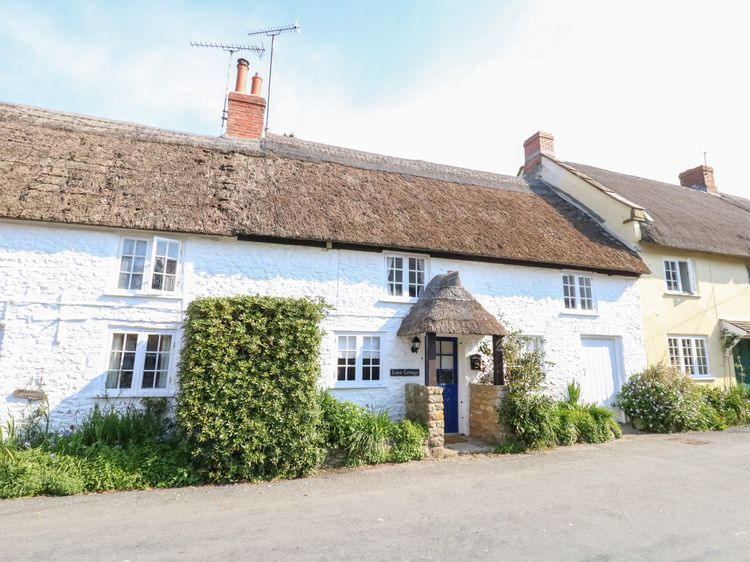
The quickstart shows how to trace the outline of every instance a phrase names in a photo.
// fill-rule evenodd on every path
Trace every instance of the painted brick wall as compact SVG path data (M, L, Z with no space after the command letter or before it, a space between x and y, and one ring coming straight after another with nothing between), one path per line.
M185 306L196 297L243 294L321 297L335 308L324 322L321 385L335 388L336 332L380 333L382 340L383 381L377 386L338 388L333 392L339 397L380 409L386 407L394 418L404 416L404 384L422 381L422 377L389 378L390 368L418 368L423 372L423 355L410 353L410 342L395 335L410 303L389 301L384 295L385 258L384 254L245 242L223 238L177 237L183 241L182 282L178 297L128 296L115 290L121 238L125 232L0 221L0 325L5 326L0 355L0 420L22 413L27 401L9 397L15 388L35 388L41 384L48 394L55 424L70 425L104 395L104 376L112 330L126 328L175 330L177 337ZM580 370L580 335L611 335L621 338L626 376L644 366L640 307L632 278L593 275L598 315L570 315L563 313L561 272L557 270L435 259L428 262L427 276L458 269L465 287L491 312L529 333L546 337L545 353L555 365L548 374L555 388L560 388ZM479 338L460 337L460 372L466 385L474 373L469 370L468 356L476 350ZM462 431L468 431L468 400L463 407Z

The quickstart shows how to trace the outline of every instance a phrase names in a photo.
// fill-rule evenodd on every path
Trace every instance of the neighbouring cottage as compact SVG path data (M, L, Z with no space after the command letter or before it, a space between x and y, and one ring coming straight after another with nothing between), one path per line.
M48 395L54 424L72 423L99 401L175 395L183 310L196 297L247 294L322 298L334 308L324 322L321 383L338 397L403 415L406 382L443 386L445 393L445 431L469 434L469 383L478 373L470 359L485 336L495 336L497 359L506 324L533 335L550 362L548 378L560 390L569 379L588 380L586 400L609 404L624 379L644 366L640 301L635 281L649 270L637 255L575 204L565 200L543 182L361 152L262 133L263 97L246 93L242 67L236 91L230 94L227 135L220 138L176 133L143 126L16 105L0 103L0 418L20 414L40 390Z
M713 168L702 165L679 174L680 186L560 160L555 156L553 135L539 131L524 143L525 157L523 176L529 181L543 181L596 217L599 223L640 255L651 271L636 282L642 302L645 349L649 365L668 361L700 382L729 386L738 381L743 382L750 369L750 239L746 234L750 228L750 200L720 192L715 185Z

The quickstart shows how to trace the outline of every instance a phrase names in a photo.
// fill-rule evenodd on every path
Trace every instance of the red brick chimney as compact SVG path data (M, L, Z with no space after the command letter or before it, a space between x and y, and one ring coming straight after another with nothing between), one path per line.
M541 165L542 159L542 154L546 154L554 157L554 136L550 133L543 132L539 131L530 137L523 143L525 155L525 161L523 171L524 175L532 173Z
M241 57L237 62L237 74L235 91L228 93L228 102L226 136L235 138L250 139L259 139L263 136L264 128L264 116L266 105L266 101L260 94L262 79L256 74L252 80L252 90L250 94L246 93L247 77L249 62Z
M711 166L702 165L697 167L687 170L679 175L680 185L701 191L706 191L710 193L719 193L714 181L714 170Z

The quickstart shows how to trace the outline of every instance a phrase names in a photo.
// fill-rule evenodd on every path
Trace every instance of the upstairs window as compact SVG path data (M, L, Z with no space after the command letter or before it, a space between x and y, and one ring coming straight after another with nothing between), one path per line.
M122 242L117 288L132 291L142 291L147 290L164 293L175 293L178 285L178 266L181 248L181 242L157 237L152 240L132 238L124 238Z
M564 304L566 309L571 310L593 311L594 307L592 287L592 278L588 276L579 276L566 273L563 277L563 288Z
M664 263L665 279L668 292L686 294L696 294L696 289L692 264L690 260L685 260L665 259Z
M401 256L386 256L386 284L388 296L397 297L402 297L417 298L421 296L424 290L425 284L425 258Z
M343 383L350 382L377 382L381 380L381 337L374 335L338 335L337 368L337 382Z
M707 339L701 336L697 337L671 336L668 339L669 356L671 364L678 368L682 372L690 376L699 377L706 377L710 376L707 353Z
M167 388L169 378L173 339L172 334L154 333L130 333L118 332L113 334L111 346L105 387L109 390L129 391L142 390L163 390Z

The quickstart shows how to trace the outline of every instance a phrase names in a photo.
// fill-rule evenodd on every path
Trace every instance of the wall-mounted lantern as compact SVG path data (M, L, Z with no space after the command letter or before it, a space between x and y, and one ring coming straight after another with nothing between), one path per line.
M418 353L420 348L421 342L421 340L416 336L415 335L411 342L411 351L414 353Z
M470 362L470 366L471 370L482 370L482 354L473 354L469 356Z

